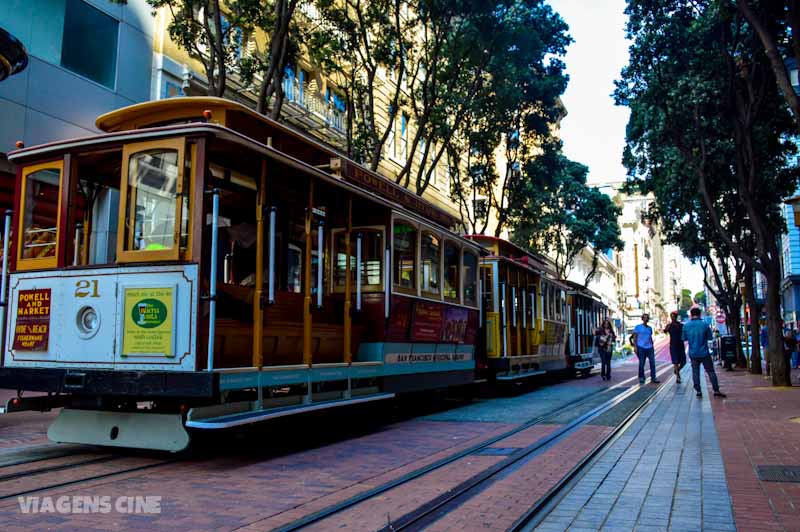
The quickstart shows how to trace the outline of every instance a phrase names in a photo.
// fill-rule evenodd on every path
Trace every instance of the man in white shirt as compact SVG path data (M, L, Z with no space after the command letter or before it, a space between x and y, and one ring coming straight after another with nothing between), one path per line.
M639 371L638 373L640 385L645 383L645 360L649 357L651 383L657 383L661 382L656 378L656 370L653 339L653 329L648 324L650 316L646 313L641 316L642 323L637 325L634 329L633 333L634 345L639 362Z

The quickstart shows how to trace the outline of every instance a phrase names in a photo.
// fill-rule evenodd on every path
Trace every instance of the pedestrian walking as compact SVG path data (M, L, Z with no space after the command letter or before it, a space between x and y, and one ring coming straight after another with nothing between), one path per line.
M784 337L784 357L790 361L790 367L796 367L795 353L797 349L798 345L797 333L793 328L786 333Z
M645 361L649 358L650 366L650 375L652 384L661 382L656 377L656 371L653 338L653 331L652 327L648 325L649 319L649 315L646 313L641 316L642 322L635 327L633 332L634 342L634 346L639 362L639 380L640 384L645 384Z
M680 372L686 364L686 353L682 335L683 331L683 325L678 319L678 312L674 310L671 314L671 321L664 330L665 334L668 334L670 338L670 354L677 383L681 384L681 377Z
M604 380L610 380L611 376L611 367L610 363L614 345L616 341L616 337L610 320L606 318L595 332L595 337L594 344L597 349L601 359L601 378Z
M683 326L682 339L688 343L688 355L691 361L693 383L697 397L702 397L700 382L700 365L702 365L711 382L715 397L727 397L720 391L717 377L715 373L713 362L708 349L708 341L712 339L712 335L710 327L701 320L701 312L699 308L693 308L690 312L691 319Z

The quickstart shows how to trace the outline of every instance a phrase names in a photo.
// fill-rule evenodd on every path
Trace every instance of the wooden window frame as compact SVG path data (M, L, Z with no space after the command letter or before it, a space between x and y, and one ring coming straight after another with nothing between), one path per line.
M120 191L119 222L117 236L117 263L133 263L178 260L191 254L191 227L189 228L186 249L182 255L180 247L181 224L183 217L183 193L185 165L186 143L186 137L179 137L160 140L127 144L123 146ZM165 250L125 250L126 230L130 221L127 212L128 200L130 159L134 155L143 152L158 149L165 150L175 150L178 154L177 160L178 174L176 181L175 218L173 230L173 247ZM196 149L193 145L191 152L192 165L191 172L196 172ZM192 212L192 203L190 199L188 216L189 224L193 223ZM194 180L190 179L189 199L193 197Z
M18 223L17 254L17 260L16 269L21 271L57 268L60 248L62 197L62 189L64 182L64 159L53 161L27 166L22 169L21 180L20 211ZM24 239L24 222L26 210L26 200L28 181L28 176L41 170L59 170L59 187L56 223L56 236L55 253L52 257L29 258L23 258L22 254Z
M418 285L421 296L427 299L443 301L443 270L442 266L443 262L444 239L440 233L429 228L425 227L418 230L419 236L417 250L418 248L417 258L419 277ZM422 289L423 284L422 271L423 260L421 254L422 235L426 233L437 239L439 246L438 254L439 262L438 282L439 286L438 292L427 291Z
M391 281L392 293L415 296L420 297L420 288L421 284L420 271L421 240L420 235L421 231L420 224L402 216L393 216L391 220L391 241L391 251L390 255L391 261ZM415 285L413 289L402 287L394 282L394 266L395 268L394 257L395 250L394 241L394 226L397 222L401 222L414 228L416 233L415 250Z
M351 246L356 247L356 236L359 231L375 231L381 233L381 246L382 254L380 258L381 264L381 281L379 285L362 285L362 293L384 292L385 286L384 272L386 265L384 264L385 258L386 238L386 227L381 225L371 225L369 226L363 226L353 227L351 233ZM345 228L337 228L330 231L329 244L327 247L330 253L328 262L330 266L327 268L329 283L329 289L328 293L345 293L345 285L337 286L334 278L335 268L336 236L347 231ZM354 295L356 291L355 282L356 270L352 269L354 278L352 291Z
M456 241L450 238L443 238L441 249L441 277L440 290L444 301L450 303L463 305L463 258L464 248ZM456 291L456 297L452 298L445 295L445 249L449 243L457 249L457 273L458 277L455 289Z

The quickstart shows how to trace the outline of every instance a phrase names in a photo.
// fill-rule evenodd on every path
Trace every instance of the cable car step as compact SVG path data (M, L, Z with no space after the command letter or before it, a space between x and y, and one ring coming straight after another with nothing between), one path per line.
M192 419L192 411L189 412L189 418L186 423L186 427L197 429L221 429L244 425L281 417L332 408L394 398L395 393L384 393L359 397L284 407L269 408L260 410L243 412L198 420Z
M496 380L503 380L507 381L511 380L515 380L523 378L527 378L539 375L545 374L547 372L543 370L533 370L525 372L509 375L496 376Z

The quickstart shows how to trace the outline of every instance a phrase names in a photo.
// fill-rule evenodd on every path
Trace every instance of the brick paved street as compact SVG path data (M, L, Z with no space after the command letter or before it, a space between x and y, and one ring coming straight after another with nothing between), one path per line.
M542 532L564 531L581 532L600 530L608 532L636 530L644 532L667 531L735 531L728 489L722 466L722 460L708 392L702 399L696 398L688 377L690 369L688 365L684 370L684 383L679 386L670 381L667 388L603 454L535 530Z
M611 383L602 381L596 373L587 379L569 380L516 396L480 399L432 414L379 427L367 433L315 447L275 455L265 450L262 454L232 437L229 449L221 445L210 458L189 459L151 469L41 492L36 495L102 495L114 498L124 495L156 495L162 497L160 515L98 514L21 514L17 500L0 501L0 529L4 531L50 528L56 530L182 530L269 530L396 478L558 408L567 403L636 375L636 358L616 362ZM464 517L484 512L486 505L505 498L514 508L507 516L518 515L553 483L602 437L609 427L593 426L582 428L575 438L526 463L492 486L481 500L471 501L452 516L456 523L472 523L479 530L486 519L465 521ZM502 458L497 456L471 456L411 489L399 489L376 506L364 507L344 521L348 529L370 530L386 525L387 519L402 513ZM32 413L21 419L6 415L2 435L8 449L40 445L52 414L40 417ZM556 427L539 426L523 431L492 446L513 448L529 445ZM8 492L46 484L35 476L6 487ZM71 478L70 469L56 475L59 480ZM495 529L509 523L507 517L496 521ZM90 471L107 471L108 465L96 465ZM55 464L66 463L64 459L45 462ZM23 437L17 436L17 418ZM433 528L439 530L444 523L436 523Z
M734 514L739 531L800 531L800 483L758 481L757 466L779 465L800 466L800 424L791 421L800 415L800 388L772 388L769 379L759 375L751 375L743 371L728 372L719 371L720 384L730 391L728 400L713 403L721 449L732 497ZM793 383L800 386L800 370L793 370Z

